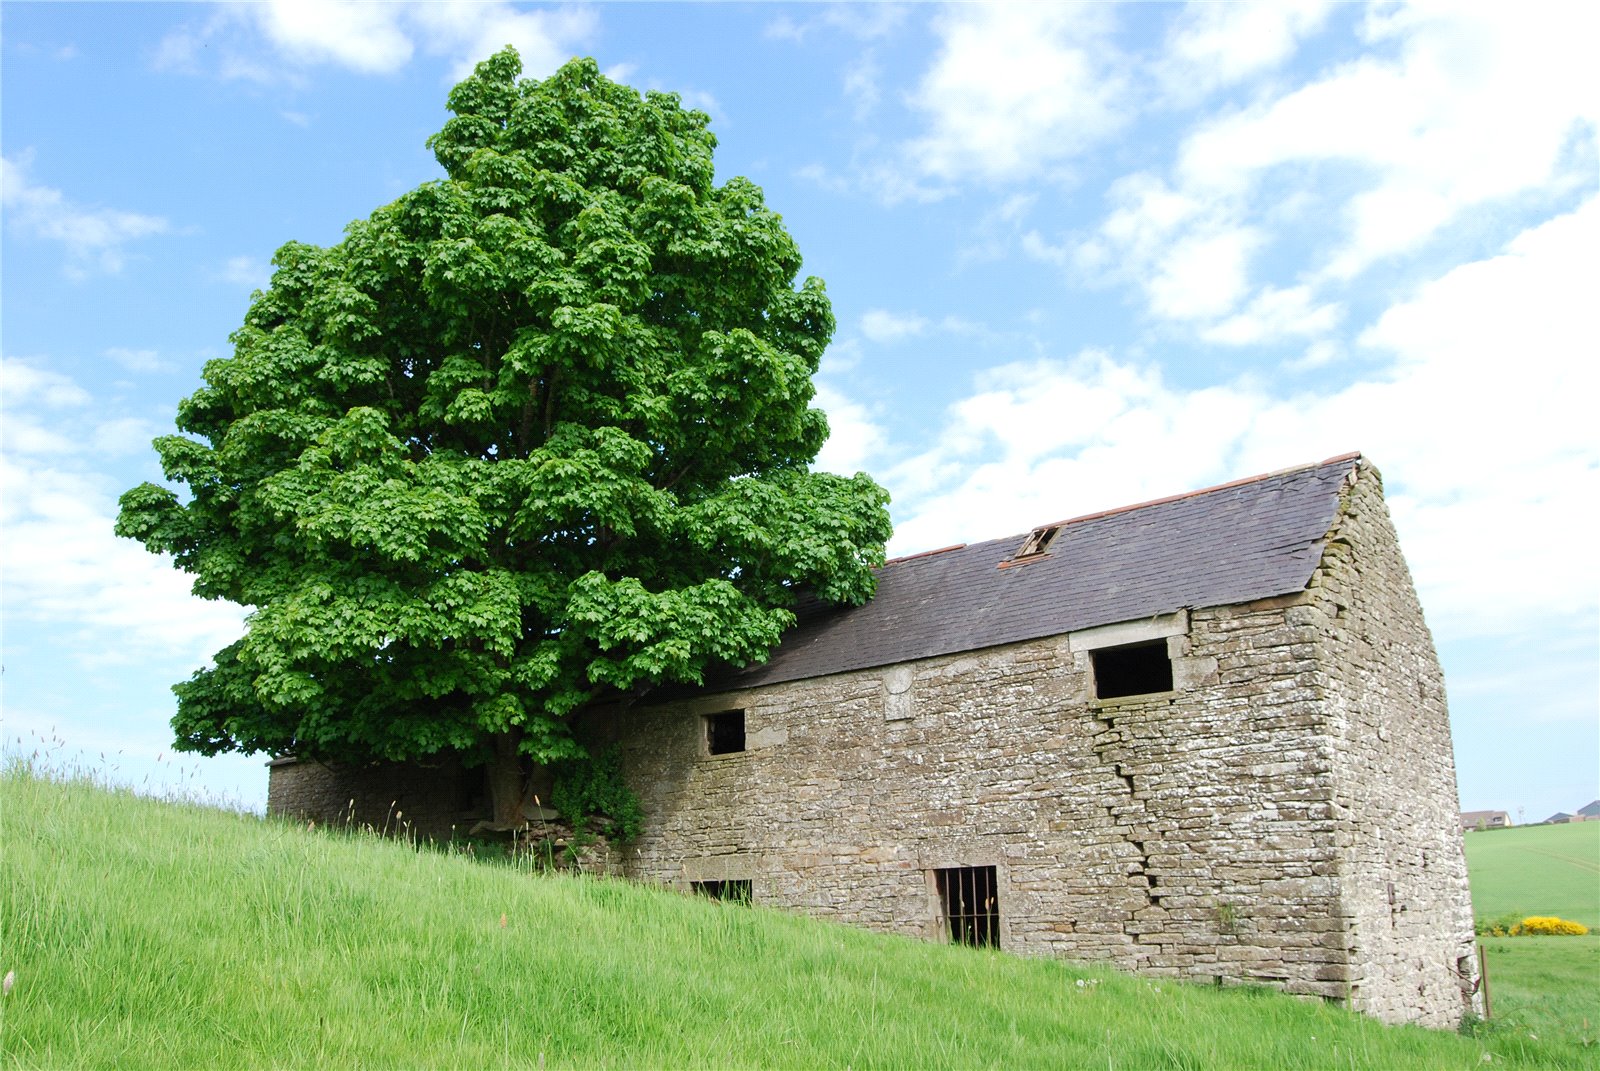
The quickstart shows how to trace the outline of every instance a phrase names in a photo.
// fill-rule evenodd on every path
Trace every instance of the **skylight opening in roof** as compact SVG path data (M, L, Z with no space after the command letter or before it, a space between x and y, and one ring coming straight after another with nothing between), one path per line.
M1032 531L1012 558L1013 561L1044 555L1062 526L1052 525L1037 528Z

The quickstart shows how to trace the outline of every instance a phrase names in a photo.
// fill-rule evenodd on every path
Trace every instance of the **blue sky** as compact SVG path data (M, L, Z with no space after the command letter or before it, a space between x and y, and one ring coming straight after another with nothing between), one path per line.
M128 781L262 804L261 757L172 758L170 689L239 633L243 610L190 598L185 577L110 530L119 492L159 473L149 445L227 342L282 242L334 243L345 224L440 173L423 141L444 122L447 87L488 52L514 42L534 77L581 53L632 86L673 91L714 117L720 179L743 173L762 185L832 297L840 326L818 382L834 431L823 464L870 471L894 494L895 554L1007 534L1047 521L1361 450L1378 466L1449 680L1462 803L1537 820L1600 797L1600 558L1594 551L1600 444L1594 425L1600 232L1600 85L1592 66L1597 16L1575 4L1335 4L1014 6L345 4L6 4L3 11L3 320L4 730L8 751L41 748Z

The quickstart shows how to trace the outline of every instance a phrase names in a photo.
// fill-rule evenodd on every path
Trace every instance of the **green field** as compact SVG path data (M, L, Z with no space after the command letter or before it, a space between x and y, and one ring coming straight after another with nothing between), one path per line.
M0 867L0 971L15 971L15 989L0 1001L0 1060L15 1067L221 1068L280 1067L372 1068L621 1067L1477 1068L1488 1054L1496 1066L1599 1067L1592 1050L1562 1036L1534 1039L1524 1029L1474 1035L1387 1027L1337 1007L1258 989L1174 985L1066 964L882 936L775 912L720 904L614 881L537 876L368 837L311 832L294 825L50 780L13 766L0 783L5 852Z
M1510 914L1560 916L1600 930L1600 826L1599 822L1469 832L1465 839L1475 913L1482 920ZM1600 931L1581 937L1481 937L1486 953L1493 1018L1490 1028L1503 1037L1560 1038L1593 1054L1600 1031Z
M1465 836L1475 913L1478 918L1492 918L1512 911L1525 915L1557 915L1600 930L1600 821L1561 825L1520 827L1470 832Z

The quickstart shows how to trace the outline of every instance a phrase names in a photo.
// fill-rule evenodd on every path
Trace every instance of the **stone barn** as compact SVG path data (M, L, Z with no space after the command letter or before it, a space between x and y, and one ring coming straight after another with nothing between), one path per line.
M615 742L646 813L645 831L617 859L627 876L909 935L1103 963L1152 975L1271 986L1340 1001L1382 1019L1451 1028L1478 1006L1472 924L1443 676L1373 468L1356 455L1045 525L1015 536L893 560L880 571L877 597L861 608L809 608L768 662L728 674L704 688L593 715L583 729L593 743ZM472 823L475 775L449 767L340 769L282 759L271 764L270 811L331 818L354 806L369 821L398 806L423 828Z

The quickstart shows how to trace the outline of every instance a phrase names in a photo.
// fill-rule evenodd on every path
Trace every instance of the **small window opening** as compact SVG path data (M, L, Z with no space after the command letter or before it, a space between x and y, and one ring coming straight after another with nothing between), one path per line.
M728 879L691 882L692 892L717 900L745 905L752 903L753 898L752 879Z
M995 866L940 868L934 873L942 911L953 942L976 947L999 947L999 914Z
M716 755L744 752L746 748L745 715L744 710L731 710L705 716L706 739L709 754Z
M1013 556L1012 560L1016 560L1041 555L1046 552L1050 543L1059 531L1060 525L1035 528L1026 538L1019 549Z
M1099 649L1091 652L1097 698L1106 699L1170 691L1173 687L1172 666L1165 639L1141 644Z

